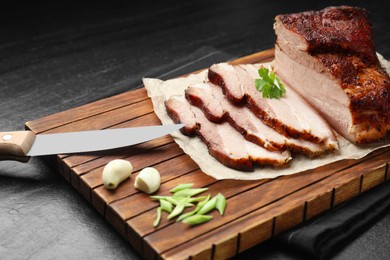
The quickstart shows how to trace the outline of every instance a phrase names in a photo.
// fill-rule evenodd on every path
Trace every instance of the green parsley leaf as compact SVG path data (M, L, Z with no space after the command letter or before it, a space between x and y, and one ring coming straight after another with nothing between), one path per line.
M256 89L260 92L262 92L262 97L265 98L274 98L278 99L282 97L282 95L287 92L286 91L284 86L274 72L268 70L268 68L263 67L258 70L259 77L261 78L255 80Z

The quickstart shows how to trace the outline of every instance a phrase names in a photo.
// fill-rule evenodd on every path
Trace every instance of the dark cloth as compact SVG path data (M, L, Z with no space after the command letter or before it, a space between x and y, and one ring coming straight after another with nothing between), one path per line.
M390 182L386 182L333 209L278 236L278 239L286 244L295 250L302 251L311 257L322 259L330 257L328 252L337 252L337 248L344 246L354 236L363 231L380 218L390 207Z

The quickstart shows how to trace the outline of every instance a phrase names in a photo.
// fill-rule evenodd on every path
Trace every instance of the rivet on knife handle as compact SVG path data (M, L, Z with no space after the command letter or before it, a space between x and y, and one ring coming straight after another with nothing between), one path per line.
M30 131L16 131L12 132L0 132L0 160L14 160L23 162L27 162L30 158L27 154L31 147L35 139L35 134Z

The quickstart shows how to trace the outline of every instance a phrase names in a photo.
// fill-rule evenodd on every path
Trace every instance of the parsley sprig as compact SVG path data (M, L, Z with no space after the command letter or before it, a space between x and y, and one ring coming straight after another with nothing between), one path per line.
M274 72L268 70L268 68L263 67L258 70L258 72L260 77L259 79L255 79L255 84L258 91L262 92L262 97L265 98L274 98L278 99L282 97L282 95L287 92L286 91L284 86Z

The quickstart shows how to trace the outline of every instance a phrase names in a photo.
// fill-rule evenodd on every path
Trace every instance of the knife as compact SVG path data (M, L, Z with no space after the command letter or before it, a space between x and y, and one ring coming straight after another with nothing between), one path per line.
M99 130L72 132L49 134L40 134L36 135L31 131L0 132L0 160L14 160L23 162L27 162L31 156L38 156L58 154L80 153L105 150L129 146L151 140L173 132L184 126L184 124L172 124L170 125L162 125L127 128L122 128Z

